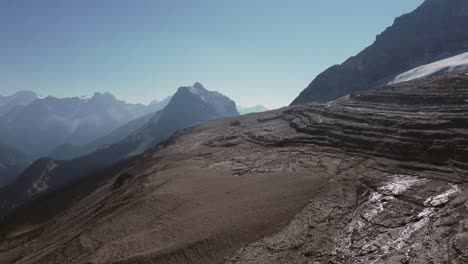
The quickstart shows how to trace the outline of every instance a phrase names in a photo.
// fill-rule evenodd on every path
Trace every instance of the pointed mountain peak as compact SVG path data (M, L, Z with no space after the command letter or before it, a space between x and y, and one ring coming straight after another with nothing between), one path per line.
M193 85L194 88L201 90L206 90L206 89L201 83L197 82L196 81Z
M97 92L95 92L92 97L91 99L94 100L100 100L111 101L115 101L117 100L111 93L107 92L103 93Z
M197 82L192 86L188 86L180 87L171 99L169 105L176 105L182 102L193 101L197 98L202 101L206 104L210 106L216 115L221 116L233 116L238 115L238 113L235 102L226 96L218 92L214 91L210 91L203 87L204 86Z
M181 92L185 91L200 96L203 94L205 94L211 92L207 90L201 83L197 82L196 82L191 86L185 86L179 87L178 91L176 92Z

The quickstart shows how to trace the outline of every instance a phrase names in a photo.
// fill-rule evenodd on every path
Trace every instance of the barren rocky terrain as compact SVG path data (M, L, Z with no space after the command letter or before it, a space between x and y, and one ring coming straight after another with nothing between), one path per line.
M272 263L468 263L468 196L467 190L468 157L468 74L460 73L426 80L396 84L382 89L356 93L327 104L305 104L268 112L212 121L181 132L144 154L42 199L1 224L0 263L247 263L251 264Z

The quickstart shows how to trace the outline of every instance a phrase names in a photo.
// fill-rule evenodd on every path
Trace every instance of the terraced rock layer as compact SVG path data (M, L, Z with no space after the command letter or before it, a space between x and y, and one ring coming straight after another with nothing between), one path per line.
M405 83L367 92L361 92L325 105L312 104L288 109L281 116L300 133L282 144L309 146L308 158L324 162L329 169L327 185L314 195L309 204L281 232L258 241L240 250L227 263L464 263L468 263L468 154L468 77L466 73L416 82Z
M4 236L0 243L0 263L250 263L466 263L468 259L468 155L468 74L455 74L422 81L398 84L378 90L357 93L330 103L301 105L264 113L213 121L179 133L158 147L100 177L91 178L40 201L30 208L13 216L14 221L2 223ZM40 219L33 219L37 212L53 203L57 211L43 212Z

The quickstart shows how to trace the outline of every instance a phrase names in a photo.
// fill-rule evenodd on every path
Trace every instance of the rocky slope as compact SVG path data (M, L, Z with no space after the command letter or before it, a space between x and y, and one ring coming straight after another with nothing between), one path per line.
M152 150L109 171L84 179L78 183L44 198L2 223L4 237L0 244L0 259L5 263L248 263L465 263L468 259L468 191L468 117L468 74L455 74L432 79L396 84L382 89L356 93L331 103L294 106L269 112L213 121L179 133Z
M468 0L426 0L421 6L411 13L402 16L396 19L393 25L378 36L373 44L355 56L351 57L342 64L333 66L317 76L305 90L291 104L299 104L309 102L324 102L336 99L356 91L365 90L388 83L397 75L418 66L456 55L468 51L468 31L464 29L468 28Z

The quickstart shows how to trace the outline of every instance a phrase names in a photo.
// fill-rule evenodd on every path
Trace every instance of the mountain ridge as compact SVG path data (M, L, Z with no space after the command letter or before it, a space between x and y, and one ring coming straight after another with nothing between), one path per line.
M148 107L141 104L129 104L117 99L109 93L95 93L93 97L84 99L79 97L63 98L58 98L50 96L42 98L37 98L28 104L15 109L0 117L0 124L3 128L0 132L0 137L14 147L29 154L35 158L48 155L56 147L63 144L85 144L99 137L109 133L114 129L136 118L148 113Z
M8 212L21 205L27 203L48 192L61 188L70 183L120 161L142 153L149 148L156 146L176 132L199 124L206 121L225 117L238 115L235 102L220 94L198 87L199 92L205 97L206 101L199 95L192 93L191 87L181 87L172 97L167 106L162 110L149 117L144 125L137 129L120 141L96 150L95 152L69 160L56 160L48 158L38 160L30 166L6 189L0 190L0 200L4 200L0 207L0 211ZM48 188L36 188L34 192L28 191L39 182ZM226 107L220 107L225 103Z
M357 91L366 90L385 85L398 74L416 67L468 51L468 33L465 29L468 25L468 2L461 0L426 0L414 11L396 18L393 24L376 37L375 42L356 55L351 57L341 64L332 66L317 76L301 94L293 101L292 105L310 102L325 102L333 100Z

